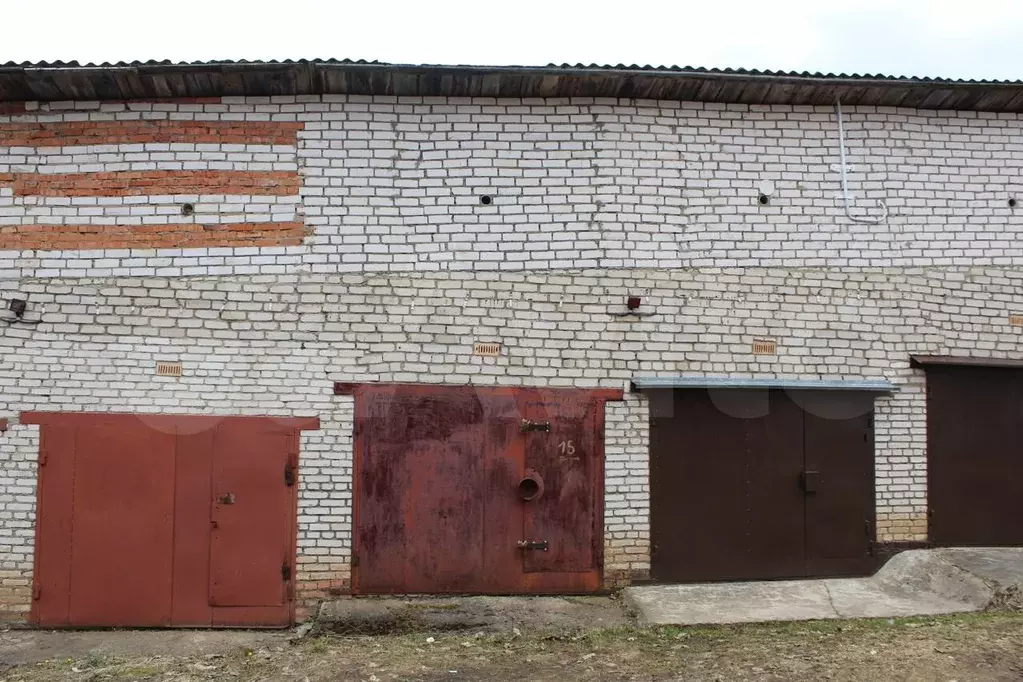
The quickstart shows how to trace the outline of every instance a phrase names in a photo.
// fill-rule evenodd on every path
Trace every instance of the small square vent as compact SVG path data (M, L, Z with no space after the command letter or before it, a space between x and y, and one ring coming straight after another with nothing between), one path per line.
M182 366L180 362L158 362L156 366L156 372L157 376L172 377L180 377L182 374Z
M484 343L478 342L474 344L473 351L473 355L488 357L498 357L501 352L501 344L490 342Z
M777 355L777 344L776 340L770 339L754 339L752 346L752 353L755 355Z

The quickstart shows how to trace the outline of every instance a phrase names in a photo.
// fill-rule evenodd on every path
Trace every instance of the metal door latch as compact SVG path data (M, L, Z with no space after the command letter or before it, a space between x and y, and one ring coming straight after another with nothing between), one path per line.
M551 426L550 422L536 422L526 419L522 419L520 426L520 432L524 433L534 431L547 432L548 434L551 430Z
M817 492L819 472L814 470L804 470L801 475L801 486L805 494L811 494Z
M228 493L218 497L217 504L227 505L231 505L235 503L235 497L234 493Z
M545 540L540 540L536 541L532 540L523 540L517 542L517 547L521 549L533 550L548 551L549 543Z

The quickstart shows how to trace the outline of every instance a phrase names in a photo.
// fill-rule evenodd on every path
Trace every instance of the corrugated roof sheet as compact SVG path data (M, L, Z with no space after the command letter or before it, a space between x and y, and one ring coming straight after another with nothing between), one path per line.
M187 97L358 94L394 96L501 97L584 97L678 100L749 104L832 105L838 97L849 106L861 105L1013 112L1023 111L1023 81L972 80L861 74L841 74L679 66L568 64L540 66L484 66L408 65L344 59L272 61L249 60L188 62L157 61L86 64L71 62L6 63L0 67L0 101Z

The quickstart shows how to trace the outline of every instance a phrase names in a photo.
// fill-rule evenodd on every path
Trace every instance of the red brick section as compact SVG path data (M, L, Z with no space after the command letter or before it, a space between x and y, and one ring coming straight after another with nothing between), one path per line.
M152 143L297 145L297 131L302 130L303 124L295 122L247 122L138 120L132 121L29 122L0 123L0 147L9 146L50 147Z
M0 115L14 115L26 113L26 106L25 102L0 102Z
M184 248L203 247L298 246L310 232L301 222L269 222L265 223L229 223L210 225L188 224L122 226L92 225L34 225L0 226L0 250L72 250Z
M110 196L227 194L256 195L294 195L299 193L302 178L294 171L259 172L241 171L150 171L146 172L113 172L50 174L18 173L0 175L0 186L11 185L16 196Z

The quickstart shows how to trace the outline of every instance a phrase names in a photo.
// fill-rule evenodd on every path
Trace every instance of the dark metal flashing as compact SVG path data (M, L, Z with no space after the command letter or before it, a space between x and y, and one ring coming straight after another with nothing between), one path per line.
M633 378L631 382L633 391L655 388L706 388L729 389L772 389L805 390L862 391L880 393L891 393L897 388L885 379L794 379L687 376L651 376Z
M848 106L872 106L1001 112L1023 112L1023 81L959 80L850 74L834 74L662 66L611 65L483 66L414 65L330 59L326 60L271 61L149 62L82 64L75 62L8 63L0 66L0 101L47 101L188 98L235 96L295 96L341 94L407 97L588 98L663 100L760 105L780 104L788 105L833 106L837 98Z
M988 358L980 357L968 357L925 355L913 355L910 359L910 367L924 369L931 366L959 366L1005 368L1023 368L1023 359Z
M370 381L362 382L334 382L333 389L333 395L356 395L361 387L391 387L395 389L404 388L422 388L435 387L439 388L470 387L483 391L505 390L511 392L522 389L536 389L566 391L584 391L595 400L620 401L624 399L624 393L623 389L578 387L549 387L493 385L455 384L429 383L395 383Z

